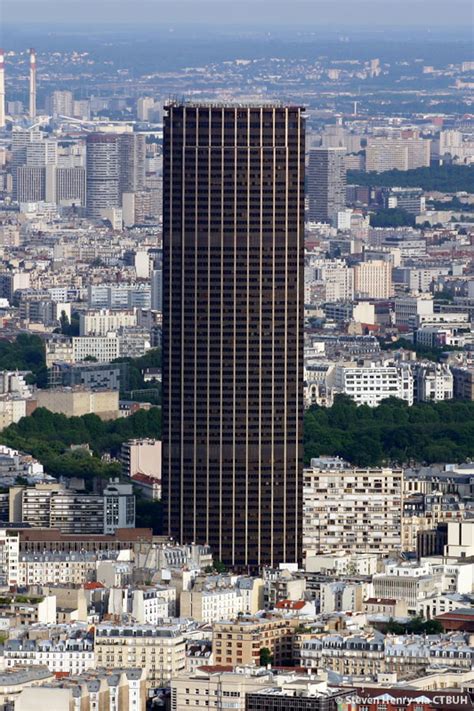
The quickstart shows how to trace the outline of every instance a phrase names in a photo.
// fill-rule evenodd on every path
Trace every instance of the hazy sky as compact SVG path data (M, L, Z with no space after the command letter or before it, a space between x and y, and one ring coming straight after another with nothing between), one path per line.
M363 27L367 28L385 25L420 27L467 26L473 22L473 0L226 0L0 0L0 18L3 23L39 23L51 25L58 23L71 25L89 23L93 30L98 23L104 27L119 23L148 25L152 23L179 25L197 23L226 25L233 24L251 27L327 25Z

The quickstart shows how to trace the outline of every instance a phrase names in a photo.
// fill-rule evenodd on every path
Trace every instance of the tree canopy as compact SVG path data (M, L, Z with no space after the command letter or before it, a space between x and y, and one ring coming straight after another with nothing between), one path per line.
M47 372L45 362L45 348L44 343L39 336L26 334L19 334L14 341L4 340L0 340L0 370L29 370L32 374L30 380L42 387L46 386L47 380Z
M347 183L375 187L418 187L428 191L436 191L453 193L462 191L474 192L474 166L452 165L434 165L434 166L418 168L406 171L392 170L380 173L372 172L355 171L351 170L347 172Z
M382 208L371 214L370 217L370 225L373 227L390 227L411 226L415 226L415 216L405 210L397 208Z
M338 395L332 408L313 406L306 412L304 428L305 462L309 465L311 458L325 455L341 457L358 466L380 466L386 464L402 465L411 462L427 463L446 462L462 462L474 457L474 401L450 401L435 403L419 403L410 407L403 401L392 398L383 402L376 408L358 406L349 397Z
M14 448L31 454L43 464L46 472L56 477L83 477L90 485L96 476L104 477L117 476L120 472L120 466L116 463L109 463L102 460L101 456L106 453L117 456L123 442L136 437L148 437L160 439L161 433L161 413L159 409L141 410L128 417L105 421L93 414L69 418L61 414L53 413L46 409L38 408L31 416L22 418L18 423L11 425L0 433L0 442ZM70 450L71 445L89 445L92 455L86 449Z

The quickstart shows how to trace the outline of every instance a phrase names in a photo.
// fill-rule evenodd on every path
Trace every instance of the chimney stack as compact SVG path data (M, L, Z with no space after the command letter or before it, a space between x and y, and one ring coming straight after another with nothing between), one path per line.
M5 89L4 66L4 50L0 48L0 129L5 127Z
M30 81L29 104L29 115L31 120L34 120L36 116L36 53L34 49L30 49Z

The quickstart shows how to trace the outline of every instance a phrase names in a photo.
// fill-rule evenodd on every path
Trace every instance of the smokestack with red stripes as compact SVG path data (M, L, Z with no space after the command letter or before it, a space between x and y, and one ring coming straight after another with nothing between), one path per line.
M4 50L0 48L0 129L5 127L5 88L4 65Z
M29 115L31 120L34 120L36 116L36 53L34 49L29 49L30 57L30 81L29 104Z

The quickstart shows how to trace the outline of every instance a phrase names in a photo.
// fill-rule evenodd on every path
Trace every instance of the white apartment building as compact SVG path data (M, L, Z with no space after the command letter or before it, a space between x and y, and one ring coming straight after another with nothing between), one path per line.
M352 300L354 296L354 270L350 267L342 260L321 260L322 263L316 265L315 272L315 279L323 283L325 290L325 300L328 302L333 302L341 300Z
M403 470L387 468L360 469L351 467L342 469L321 468L317 466L317 460L313 460L311 468L304 469L303 508L303 548L307 557L322 553L334 554L342 550L354 553L375 553L384 554L401 549L402 537Z
M333 554L311 555L307 556L305 562L305 570L309 573L320 573L329 575L340 576L356 575L369 576L377 572L377 568L378 558L377 554L349 553L341 550Z
M420 402L435 402L453 399L453 387L454 381L452 372L448 365L429 362L413 363L414 377L414 387L416 400Z
M79 323L80 336L107 336L110 332L114 332L121 327L133 326L137 326L137 315L136 310L132 309L111 311L107 309L90 310L80 314Z
M354 266L354 291L357 296L378 299L388 299L393 295L392 270L392 262L378 259L359 263Z
M186 649L186 643L180 628L176 626L163 627L139 625L127 626L119 626L104 624L100 624L96 626L95 639L95 648L96 666L101 667L139 667L145 670L147 687L151 688L166 685L181 671L185 669Z
M452 522L448 523L448 541L444 551L444 555L450 558L467 557L474 556L474 519L458 522Z
M394 273L394 279L397 283L402 284L408 289L413 292L429 292L431 284L443 275L448 275L450 271L450 267L398 267Z
M197 591L193 590L189 591L182 591L180 598L180 612L182 617L191 617L200 622L208 623L236 618L239 613L244 612L243 605L243 599L240 591L235 588L215 588L217 589Z
M73 362L79 362L91 357L96 359L100 363L112 361L120 356L120 342L115 333L110 332L103 336L85 336L73 337L72 342L72 352Z
M393 397L401 399L412 405L414 400L414 384L413 375L410 369L402 364L388 363L377 363L371 362L364 366L347 363L338 364L334 370L333 383L336 391L349 396L359 405L363 404L372 407L376 407L386 398Z
M163 622L164 619L176 616L176 588L160 586L153 588L137 589L132 592L132 615L138 624L157 625Z
M4 659L6 668L36 665L45 666L54 673L79 674L89 669L95 668L95 661L93 640L83 636L77 639L71 638L60 640L9 640L4 647Z
M124 475L131 477L139 473L161 480L161 468L162 452L161 448L162 444L160 440L146 438L142 439L134 439L123 443L120 457L122 464Z
M335 582L321 583L320 588L320 613L340 612L353 612L362 611L363 607L363 602L372 593L372 587L371 583L357 582L337 581Z

